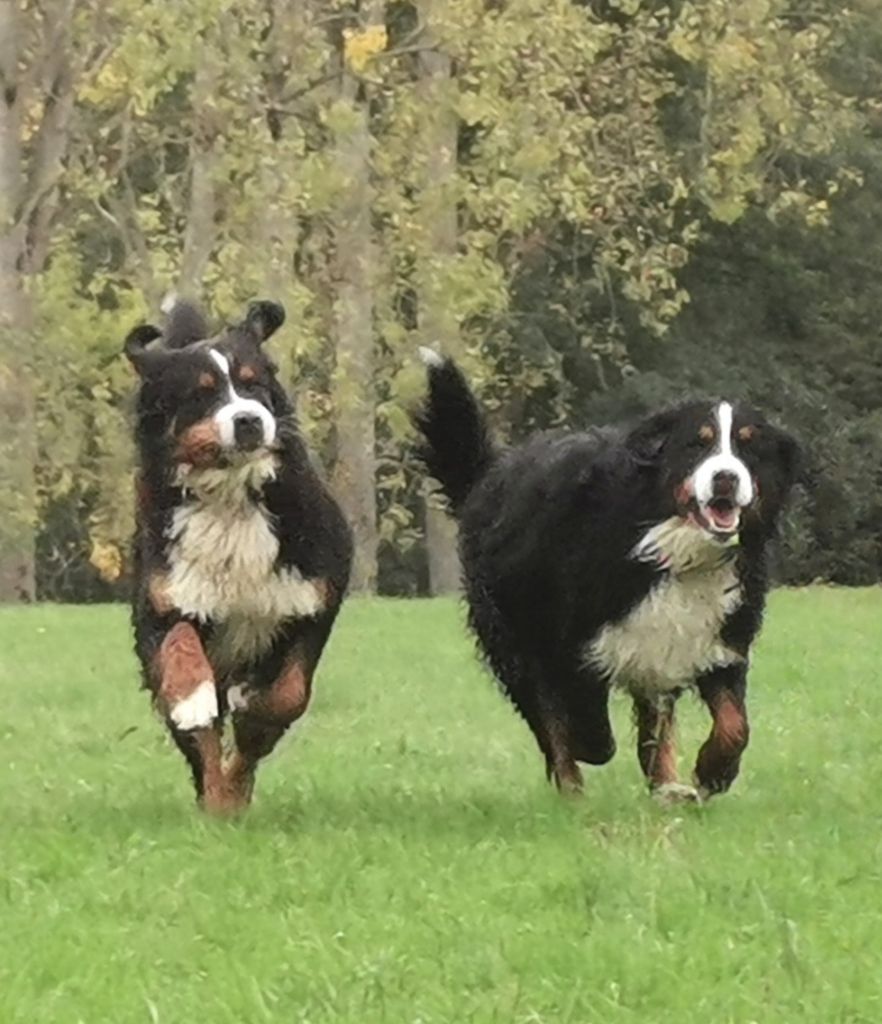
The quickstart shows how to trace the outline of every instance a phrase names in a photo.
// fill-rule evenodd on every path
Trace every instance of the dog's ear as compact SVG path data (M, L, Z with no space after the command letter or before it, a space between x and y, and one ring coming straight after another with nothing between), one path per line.
M281 304L266 300L254 301L249 305L244 324L245 328L255 337L258 343L262 343L272 336L284 322L286 317L285 310Z
M678 409L669 409L650 416L635 427L628 435L625 442L626 447L636 462L641 465L655 465L670 439L679 416Z
M787 503L794 485L803 484L811 493L814 471L796 439L782 429L765 423L761 430L761 439L756 451L757 462L753 468L759 499L762 519L770 529L776 523L781 512Z
M805 478L808 473L809 468L805 453L797 439L787 432L779 428L775 428L775 432L782 468L789 486L799 483L805 483Z
M139 374L143 377L149 375L166 362L169 353L157 347L149 348L150 344L162 336L162 331L153 325L147 324L141 324L130 331L124 342L124 352L127 357Z
M764 434L772 446L771 457L777 471L777 477L781 491L785 494L796 484L805 484L812 475L812 469L804 451L796 438L784 430L775 426L767 426L764 430Z

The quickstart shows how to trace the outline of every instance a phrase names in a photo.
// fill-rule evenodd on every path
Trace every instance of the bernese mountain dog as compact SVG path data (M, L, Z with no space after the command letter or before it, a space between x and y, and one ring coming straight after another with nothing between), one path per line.
M521 446L505 451L492 443L483 414L457 365L425 348L429 393L415 420L423 438L420 454L428 473L437 480L459 525L459 541L470 624L491 670L535 736L549 775L563 791L580 791L583 781L578 761L600 766L616 752L607 705L611 688L623 688L633 700L639 762L651 791L663 802L702 801L731 787L748 741L746 698L749 651L760 628L769 582L767 548L799 468L798 443L751 408L727 402L695 401L657 413L627 430L602 429L538 434ZM712 729L698 756L691 786L678 780L674 733L676 700L685 690L696 690L711 712Z
M150 325L137 326L125 340L125 352L140 376L136 416L138 466L133 608L135 642L145 684L192 772L198 801L205 809L220 813L239 810L250 802L257 765L307 707L316 667L340 607L348 581L351 558L351 536L341 512L314 469L296 424L293 408L262 345L284 323L284 309L273 302L253 302L242 322L213 335L200 311L185 302L173 305L164 331ZM221 734L229 717L233 739L225 752Z

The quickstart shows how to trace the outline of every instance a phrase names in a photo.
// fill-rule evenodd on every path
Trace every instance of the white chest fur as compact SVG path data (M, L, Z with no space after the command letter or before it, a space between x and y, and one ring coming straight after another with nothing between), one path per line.
M170 545L167 584L169 598L183 614L217 624L211 652L217 667L257 655L268 646L282 620L294 617L311 617L323 608L323 591L312 581L305 579L296 567L276 567L280 545L264 508L249 497L246 488L220 487L192 491L190 500L175 511L169 532Z
M589 645L588 659L614 683L636 691L654 692L674 689L691 684L697 675L714 667L739 661L739 655L721 642L720 631L727 616L737 609L742 599L734 562L730 559L720 561L724 551L718 547L707 547L696 529L679 523L666 530L656 526L635 548L634 558L654 562L661 568L670 568L641 602L620 621L606 625ZM685 542L679 531L687 529L696 537Z

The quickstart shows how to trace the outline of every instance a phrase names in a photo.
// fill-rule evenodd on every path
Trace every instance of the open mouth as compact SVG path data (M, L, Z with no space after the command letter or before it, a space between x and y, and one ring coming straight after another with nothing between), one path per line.
M721 540L729 540L736 534L740 524L740 507L729 497L715 497L705 504L693 503L690 509L690 517L702 528Z

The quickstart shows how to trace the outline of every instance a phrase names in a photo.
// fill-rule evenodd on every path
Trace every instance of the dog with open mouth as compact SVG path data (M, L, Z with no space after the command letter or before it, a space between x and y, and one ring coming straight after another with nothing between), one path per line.
M206 810L223 813L243 809L251 800L257 765L308 707L313 676L340 607L348 582L352 550L349 529L338 507L315 470L297 427L293 407L263 346L285 320L278 303L253 302L242 322L213 333L201 313L189 303L174 303L164 331L148 324L135 328L126 339L125 352L139 374L136 431L138 461L133 610L135 641L147 688L192 771L198 801ZM224 723L231 723L232 742L222 750Z
M631 428L543 433L508 451L492 442L483 414L457 365L430 350L421 350L428 369L429 391L415 422L424 439L420 454L429 474L437 480L459 525L459 542L470 625L489 666L536 738L550 776L562 790L582 789L581 762L600 766L611 759L616 749L608 711L610 689L621 688L633 699L639 763L652 793L663 802L700 801L727 790L736 777L749 736L746 695L750 648L760 628L768 587L768 546L798 473L799 453L797 442L754 410L738 403L694 401L657 413ZM710 734L698 753L691 784L678 778L675 738L675 702L685 690L697 691L713 719Z

